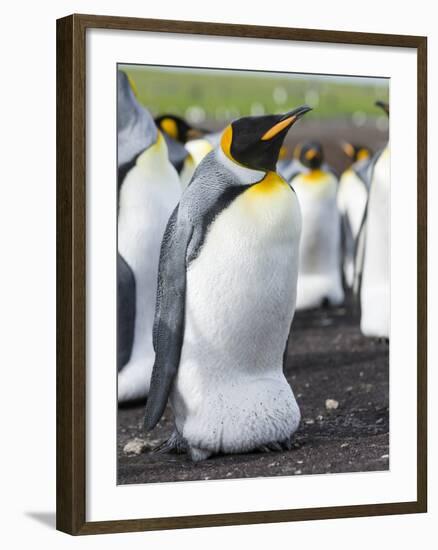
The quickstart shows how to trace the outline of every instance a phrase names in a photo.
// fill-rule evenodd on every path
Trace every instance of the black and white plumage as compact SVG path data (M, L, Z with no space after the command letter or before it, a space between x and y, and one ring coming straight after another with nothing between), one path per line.
M230 453L290 444L290 438L298 426L300 415L293 393L283 374L283 356L294 311L299 238L301 223L299 204L293 191L282 178L272 171L285 132L297 117L307 111L307 107L290 116L256 117L242 120L242 127L254 125L261 135L247 133L246 141L239 141L239 125L225 131L220 146L202 160L169 221L162 244L154 332L155 362L145 416L145 427L151 430L160 419L169 397L175 418L175 432L165 448L186 449L195 461L220 452ZM252 148L258 148L260 152L254 160L259 166L251 168Z

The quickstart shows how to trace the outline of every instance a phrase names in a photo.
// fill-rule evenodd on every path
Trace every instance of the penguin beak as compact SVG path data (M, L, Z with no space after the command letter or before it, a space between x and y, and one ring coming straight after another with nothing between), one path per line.
M307 105L303 105L283 115L278 122L264 133L261 138L262 141L266 141L271 139L278 135L281 132L290 127L302 116L313 109Z
M389 103L380 100L375 102L375 106L382 108L389 117Z

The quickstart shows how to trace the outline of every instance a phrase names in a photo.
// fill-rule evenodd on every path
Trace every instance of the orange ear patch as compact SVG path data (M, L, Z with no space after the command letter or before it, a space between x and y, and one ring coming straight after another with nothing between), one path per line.
M348 157L353 158L355 153L355 151L354 147L350 143L346 142L344 144L343 142L342 148L344 152Z
M233 133L231 124L225 128L225 129L222 135L221 140L221 147L223 151L225 154L229 159L234 161L233 157L232 157L230 149L231 149L232 137Z
M160 125L161 129L168 135L174 139L178 140L178 129L177 124L174 119L169 118L165 118L161 120Z

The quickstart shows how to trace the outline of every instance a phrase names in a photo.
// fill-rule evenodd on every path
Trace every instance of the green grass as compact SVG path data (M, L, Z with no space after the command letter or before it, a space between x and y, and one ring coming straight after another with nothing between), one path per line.
M307 117L324 119L335 118L349 118L355 113L360 112L369 117L377 117L383 113L374 104L377 99L388 100L389 92L388 81L364 78L317 77L309 75L280 74L217 70L161 68L142 66L123 65L118 67L127 73L135 84L139 101L155 115L160 113L169 112L185 116L189 107L198 106L202 108L207 119L228 120L236 117L255 113L262 106L266 113L283 112L304 103L308 103L315 108ZM274 101L274 89L280 97L284 102ZM317 106L314 98L318 98Z

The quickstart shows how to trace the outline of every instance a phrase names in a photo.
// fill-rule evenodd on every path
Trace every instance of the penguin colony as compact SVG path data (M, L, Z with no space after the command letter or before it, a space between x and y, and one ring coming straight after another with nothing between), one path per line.
M339 177L324 159L324 152L318 140L298 145L291 160L287 158L283 144L286 135L311 108L304 104L283 114L241 117L216 134L189 125L184 119L167 113L155 118L138 102L134 88L125 73L118 71L118 95L118 402L122 403L146 399L145 430L154 429L170 401L174 419L174 432L158 450L188 453L194 462L217 454L289 449L300 421L300 411L291 388L283 373L283 361L295 310L342 304L347 292L354 291L362 308L361 329L366 336L389 338L389 146L375 155L365 146L341 144L351 166Z

